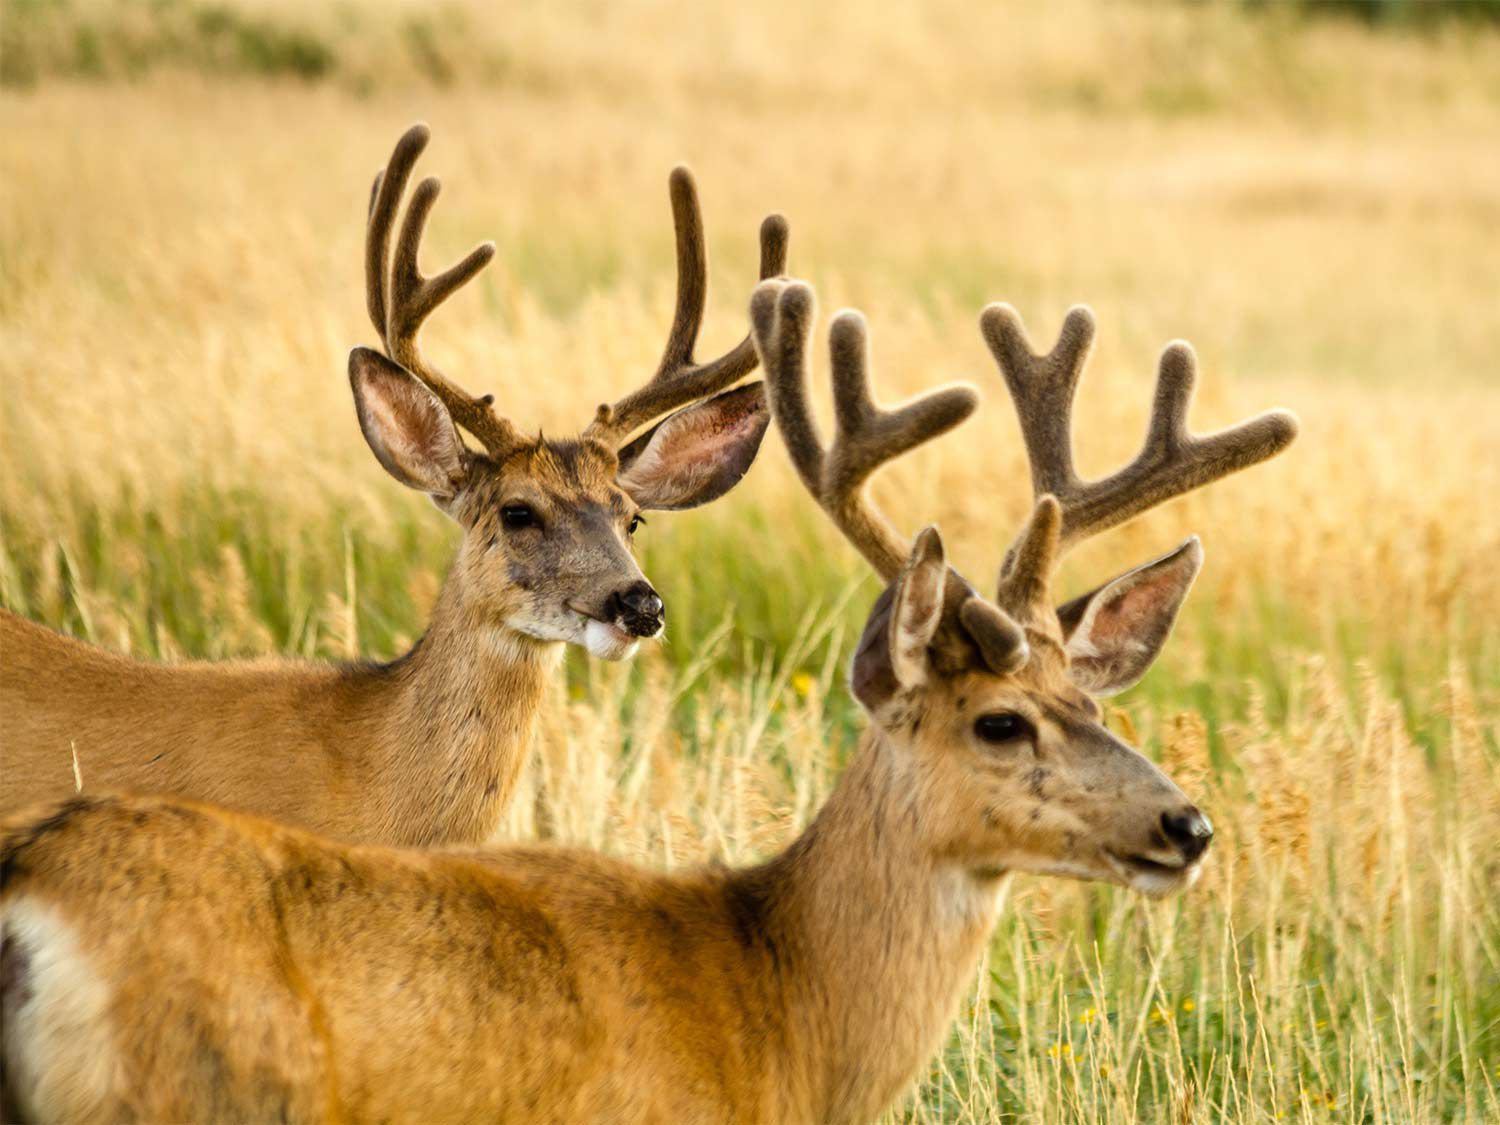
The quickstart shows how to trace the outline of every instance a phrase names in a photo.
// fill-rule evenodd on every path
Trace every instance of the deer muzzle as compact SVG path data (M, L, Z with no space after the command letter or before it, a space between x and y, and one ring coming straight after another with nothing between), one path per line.
M612 594L606 609L606 616L635 637L647 638L657 636L664 627L665 610L663 601L647 581L640 580L625 588Z

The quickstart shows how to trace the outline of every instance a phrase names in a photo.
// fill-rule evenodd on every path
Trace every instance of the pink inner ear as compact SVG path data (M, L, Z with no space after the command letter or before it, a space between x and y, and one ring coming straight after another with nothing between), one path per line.
M440 461L446 446L444 441L447 419L441 415L435 403L407 380L388 379L383 381L380 394L373 396L370 406L393 453L408 460L408 464Z
M1161 581L1152 582L1148 581L1132 587L1100 608L1093 621L1089 639L1097 647L1137 637L1148 627L1161 599L1167 592L1168 584Z
M739 414L724 424L685 424L671 434L666 443L671 461L670 470L679 474L692 475L712 471L719 465L724 447L748 436L758 423L757 416L750 414Z
M769 419L763 399L752 384L682 410L661 423L632 458L629 452L617 482L643 507L662 509L692 507L721 495L742 477L752 462Z
M373 396L368 406L372 418L393 456L408 465L414 460L426 459L435 447L434 428L430 419L402 388L387 386L382 388L383 394Z
M940 553L935 560L927 559L917 565L904 578L896 598L896 612L892 619L890 642L892 664L897 680L910 688L925 676L926 660L923 653L931 641L941 613L945 567Z
M409 404L407 415L409 422L405 431L411 444L413 455L425 462L440 465L444 463L445 456L452 453L451 427L447 418L439 414L429 401L424 400Z
M1076 629L1069 635L1068 646L1074 682L1093 695L1110 695L1131 686L1142 676L1167 639L1179 609L1202 560L1201 549L1193 539L1169 555L1123 575L1096 592L1085 596L1087 607Z
M362 425L373 450L386 468L405 484L435 494L450 494L462 473L462 447L449 416L432 395L403 372L393 367L390 371L378 369L364 371L363 392L357 396Z
M934 579L926 571L912 576L905 603L910 616L909 623L919 630L928 628L941 608L942 585L940 581ZM934 564L925 564L928 570L934 569Z

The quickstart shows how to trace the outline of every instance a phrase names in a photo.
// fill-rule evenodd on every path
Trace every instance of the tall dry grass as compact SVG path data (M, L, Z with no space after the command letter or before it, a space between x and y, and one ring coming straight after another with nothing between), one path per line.
M442 366L528 423L563 432L656 360L672 296L666 169L688 160L705 194L715 282L705 352L742 334L758 218L777 207L792 219L794 270L816 282L825 311L855 303L870 315L880 393L892 399L955 377L976 381L988 399L978 418L881 479L880 501L907 526L938 521L966 571L987 573L1026 502L1024 457L975 319L985 300L1012 301L1042 344L1075 300L1094 305L1102 328L1078 415L1081 467L1102 472L1132 452L1145 419L1156 352L1176 335L1195 342L1204 374L1194 425L1208 429L1274 403L1298 410L1305 433L1281 461L1164 508L1078 552L1064 579L1076 591L1198 532L1209 562L1167 656L1111 717L1200 795L1222 831L1207 885L1169 905L1052 881L1022 880L956 1033L903 1120L1482 1120L1500 1112L1500 916L1495 905L1500 694L1500 394L1497 390L1500 150L1477 142L1500 126L1500 38L1467 28L1408 39L1211 5L1049 5L688 10L676 4L436 9L431 35L445 78L409 42L417 7L230 6L335 44L336 62L319 83L220 74L184 54L92 79L54 61L88 20L128 46L143 10L79 3L27 28L37 84L0 93L0 603L109 646L159 658L280 651L332 657L392 655L418 634L454 541L438 514L383 476L358 437L341 371L348 347L369 341L358 269L367 179L410 119L429 119L437 137L423 166L447 181L428 238L431 264L494 237L498 261L426 329ZM671 607L669 642L624 670L570 662L508 832L586 842L661 864L750 859L782 843L815 811L853 740L841 663L875 588L801 495L774 438L743 488L714 509L651 521L644 564Z

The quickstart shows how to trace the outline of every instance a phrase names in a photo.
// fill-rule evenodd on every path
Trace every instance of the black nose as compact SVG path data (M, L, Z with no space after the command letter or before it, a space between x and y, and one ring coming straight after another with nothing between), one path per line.
M616 594L619 619L624 628L635 635L644 637L655 635L661 628L664 616L664 606L660 597L648 583L643 580Z
M1213 828L1207 817L1193 806L1174 812L1164 813L1161 818L1161 827L1168 840L1181 851L1188 862L1197 860L1207 848L1213 836Z

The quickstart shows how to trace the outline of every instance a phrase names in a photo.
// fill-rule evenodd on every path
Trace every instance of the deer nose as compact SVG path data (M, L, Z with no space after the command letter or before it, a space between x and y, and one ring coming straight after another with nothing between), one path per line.
M661 630L664 618L664 605L661 598L649 584L642 579L616 594L621 625L634 635L644 637L654 636Z
M1168 840L1180 850L1188 863L1196 861L1206 850L1213 836L1213 828L1208 818L1195 807L1190 806L1175 812L1162 813L1161 827Z

